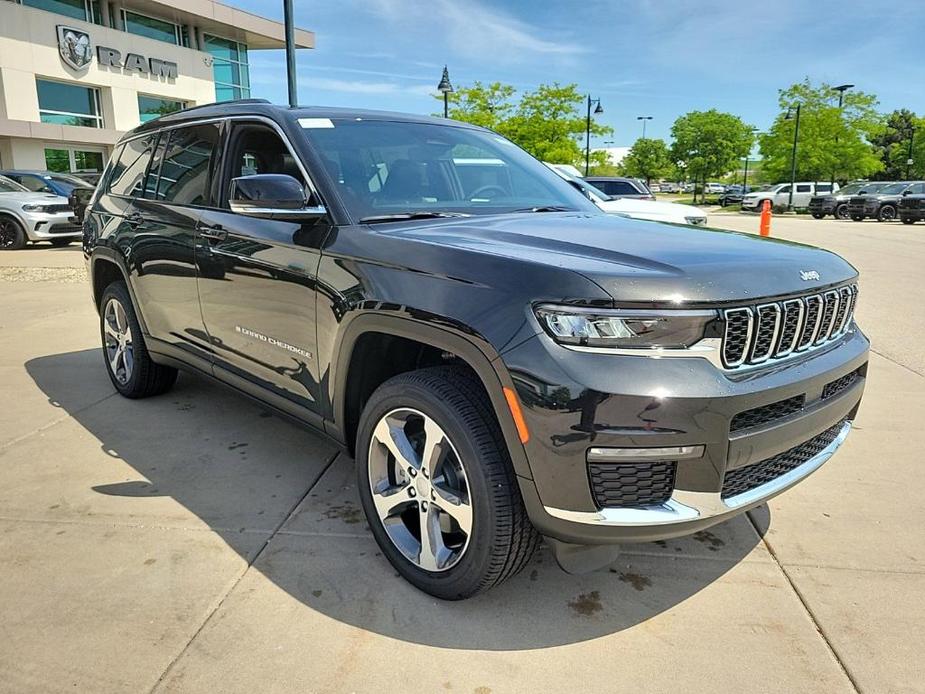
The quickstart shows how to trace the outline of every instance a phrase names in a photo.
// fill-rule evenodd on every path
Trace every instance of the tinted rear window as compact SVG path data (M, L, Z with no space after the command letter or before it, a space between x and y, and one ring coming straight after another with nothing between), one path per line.
M113 170L110 180L109 192L116 195L133 196L141 196L143 189L144 178L150 161L156 136L151 135L134 139L126 143Z
M213 152L219 140L219 127L214 122L195 126L171 130L160 168L156 189L156 199L180 204L207 205L209 201L210 173L210 163Z

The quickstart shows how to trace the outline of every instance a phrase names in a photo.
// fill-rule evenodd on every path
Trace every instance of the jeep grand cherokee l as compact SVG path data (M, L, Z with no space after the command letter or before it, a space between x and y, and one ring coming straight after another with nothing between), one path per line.
M861 221L870 218L880 221L894 221L897 217L898 206L905 195L925 193L925 182L906 182L892 183L871 194L855 196L850 199L848 205L848 211L850 218L854 221Z
M848 202L854 196L861 196L876 193L891 182L862 182L860 183L853 183L833 193L812 196L808 205L808 210L815 219L821 219L830 214L837 219L845 220L849 219Z
M358 492L372 533L388 560L410 583L439 598L460 599L488 589L522 569L544 536L562 567L579 572L612 563L619 543L657 540L693 533L750 509L798 482L828 460L848 434L864 389L869 343L853 321L858 279L855 268L829 251L742 234L632 220L603 213L572 186L503 137L482 128L442 119L355 110L275 107L257 100L194 108L145 123L123 137L86 212L84 239L106 368L117 392L137 399L168 391L181 367L216 379L331 437L355 458ZM480 176L459 177L454 159L491 161Z

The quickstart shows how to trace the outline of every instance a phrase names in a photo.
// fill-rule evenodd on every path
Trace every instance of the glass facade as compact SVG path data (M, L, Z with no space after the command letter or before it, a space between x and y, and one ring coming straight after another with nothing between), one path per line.
M105 164L105 156L102 151L83 150L72 148L45 148L44 152L47 171L62 173L85 172L101 172Z
M138 99L140 122L147 122L161 116L181 110L186 107L186 103L178 100L173 100L139 94Z
M100 97L98 89L40 79L36 79L40 116L41 122L99 128L104 127L100 106Z
M33 7L69 17L102 25L102 19L99 0L20 0L23 5Z
M124 26L126 32L177 45L188 46L188 37L187 32L181 30L181 27L171 22L130 11L122 10Z
M225 101L250 97L250 90L247 47L242 43L210 35L203 34L204 50L213 56L213 74L215 83L216 101Z

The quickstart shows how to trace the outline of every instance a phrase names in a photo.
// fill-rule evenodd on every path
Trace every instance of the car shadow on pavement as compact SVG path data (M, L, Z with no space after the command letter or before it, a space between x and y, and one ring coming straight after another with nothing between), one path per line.
M170 527L208 527L257 569L246 577L249 589L232 591L220 609L262 615L258 620L283 620L264 627L285 630L306 619L305 607L342 623L405 641L447 648L514 650L550 647L580 642L623 630L678 607L714 582L728 580L730 570L759 571L771 560L760 539L770 522L766 505L753 512L754 524L744 515L688 538L630 546L609 569L576 577L560 571L544 547L521 574L487 593L463 602L442 602L415 590L400 578L379 551L365 523L356 493L352 461L323 439L204 378L182 374L174 390L157 398L137 402L115 396L87 406L80 383L98 387L97 379L107 379L99 349L39 357L26 363L27 371L48 400L65 411L94 438L72 434L74 470L60 473L75 480L60 491L74 496L73 507L90 516ZM299 602L280 610L278 592L255 589L265 579ZM81 376L62 380L62 371Z

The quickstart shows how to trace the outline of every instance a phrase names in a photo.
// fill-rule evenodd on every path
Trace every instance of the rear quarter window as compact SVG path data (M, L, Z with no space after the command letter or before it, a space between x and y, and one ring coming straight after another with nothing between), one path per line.
M140 197L144 190L144 181L152 156L156 135L150 135L130 140L125 144L113 169L109 185L109 192L114 195Z

